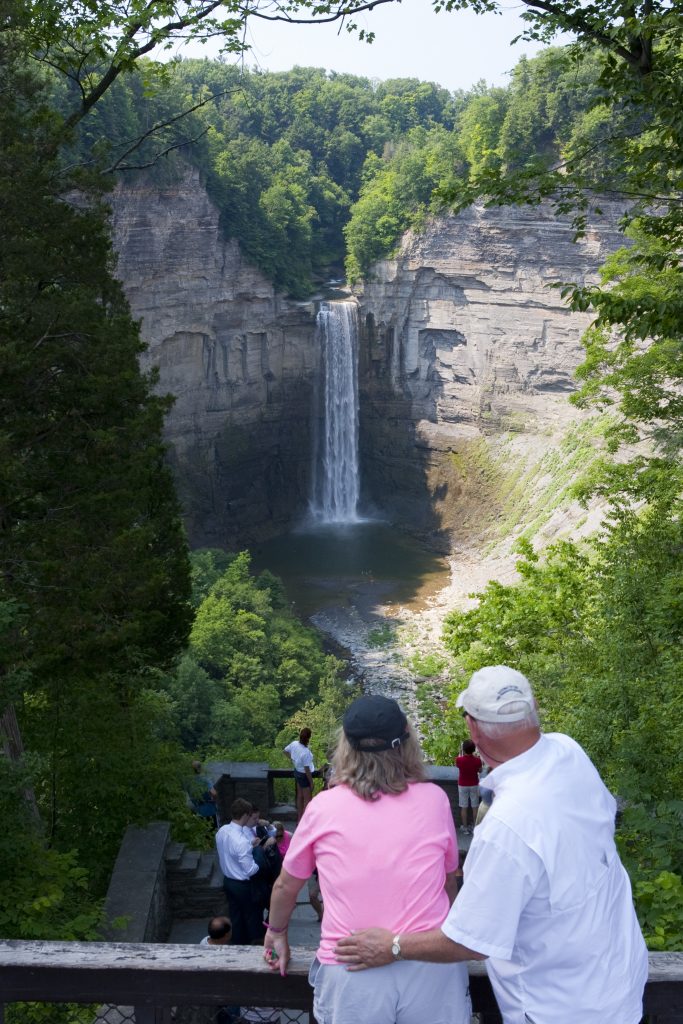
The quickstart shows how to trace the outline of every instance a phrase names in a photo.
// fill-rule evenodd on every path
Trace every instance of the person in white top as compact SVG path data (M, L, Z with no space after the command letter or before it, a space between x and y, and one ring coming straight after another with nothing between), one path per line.
M231 805L231 821L216 832L216 845L220 866L224 876L223 886L227 897L232 925L232 942L236 944L261 944L264 936L261 904L254 898L252 879L259 869L252 852L252 844L242 829L252 813L252 804L238 797Z
M440 929L396 937L377 927L339 940L336 957L353 971L392 962L392 943L403 959L449 961L486 958L488 974L505 1024L638 1024L642 1016L642 997L648 971L647 951L634 911L630 882L614 845L615 802L581 747L566 735L540 733L535 703L527 678L507 666L491 666L474 673L466 690L458 698L471 736L491 771L481 782L494 796L486 818L477 826L464 869L464 886Z
M258 845L260 841L257 832L257 826L259 819L259 809L252 804L252 809L246 823L243 827L243 831L252 846Z
M299 821L312 797L313 791L313 781L312 774L315 770L312 754L308 746L312 733L308 727L301 729L298 741L293 741L284 748L284 752L289 756L293 763L296 788L296 801L297 817Z

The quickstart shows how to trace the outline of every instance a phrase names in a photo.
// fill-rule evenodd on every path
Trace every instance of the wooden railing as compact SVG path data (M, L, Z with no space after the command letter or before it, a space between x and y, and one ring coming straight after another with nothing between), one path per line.
M135 1024L169 1024L172 1007L221 1007L229 1004L294 1008L312 1014L312 994L306 977L315 950L296 948L286 979L270 971L263 962L261 948L236 946L202 947L198 945L0 941L0 1024L7 1004L18 1002L109 1004L134 1008ZM644 1006L649 1024L683 1024L683 953L652 953ZM469 963L473 1007L483 1024L493 1024L500 1019L483 963Z

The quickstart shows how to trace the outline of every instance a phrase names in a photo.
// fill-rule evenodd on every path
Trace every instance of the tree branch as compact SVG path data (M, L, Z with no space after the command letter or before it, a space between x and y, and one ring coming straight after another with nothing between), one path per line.
M129 53L124 52L126 44L133 42L138 33L147 27L145 22L138 20L130 26L124 34L121 44L117 47L110 65L98 83L84 96L81 106L66 121L67 127L73 127L81 120L106 92L121 73L128 62L134 62L151 51L174 34L199 23L210 16L225 0L212 0L192 16L180 17L177 21L168 23L157 33L153 32L150 38L144 43L132 49ZM150 0L146 10L150 11L154 9L155 0Z
M190 114L209 103L221 98L226 95L239 91L239 87L229 88L206 97L180 113L166 120L158 122L130 143L127 148L117 157L114 163L105 169L104 174L110 174L120 170L127 170L134 169L134 166L123 166L121 162L142 145L146 139L163 129L171 126ZM207 128L193 139L178 144L170 148L177 148L195 141L204 136L208 130ZM157 156L165 155L172 150L168 149ZM140 169L152 165L148 164L140 165Z
M262 12L256 7L248 11L247 16L269 21L281 21L292 24L320 24L329 23L372 10L377 7L387 3L397 3L401 0L370 0L366 3L346 4L326 17L296 18L286 13L268 14Z
M207 133L208 127L193 137L171 145L159 152L148 162L136 165L123 164L119 162L115 163L110 170L124 172L122 171L141 170L154 166L160 159L173 151L193 144L203 137Z
M585 36L619 56L631 66L639 68L643 74L651 71L651 63L645 67L642 63L643 51L641 46L631 49L624 46L616 39L597 25L581 10L568 10L564 5L547 0L522 0L525 6L545 12L557 20L559 28L564 28Z

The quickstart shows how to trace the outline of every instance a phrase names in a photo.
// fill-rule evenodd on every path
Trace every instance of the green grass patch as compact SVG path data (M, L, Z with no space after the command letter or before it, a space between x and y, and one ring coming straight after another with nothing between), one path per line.
M369 631L367 638L367 642L370 647L379 648L395 644L397 641L397 633L394 627L387 625L383 625Z

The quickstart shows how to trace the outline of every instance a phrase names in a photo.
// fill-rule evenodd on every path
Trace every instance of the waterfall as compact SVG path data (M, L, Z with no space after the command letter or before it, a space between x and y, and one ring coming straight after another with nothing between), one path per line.
M358 319L356 302L351 301L323 302L317 316L317 334L321 351L322 371L318 397L317 429L314 439L311 508L312 515L321 523L352 523L358 521L357 508L359 497L358 436Z

